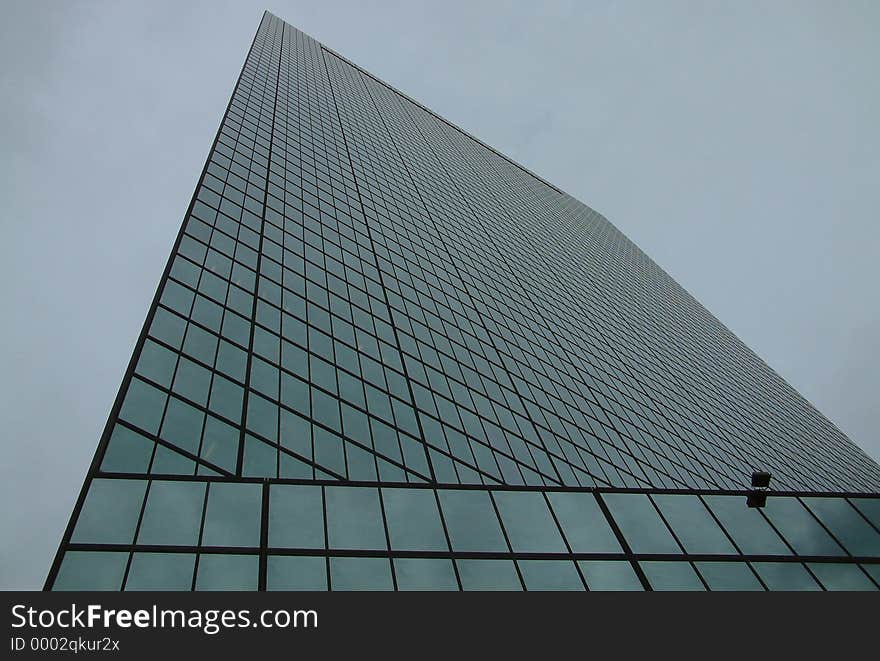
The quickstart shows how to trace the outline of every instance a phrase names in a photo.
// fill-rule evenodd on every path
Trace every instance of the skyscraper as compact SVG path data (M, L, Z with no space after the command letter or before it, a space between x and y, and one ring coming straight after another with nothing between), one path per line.
M601 215L267 12L247 56L49 576L47 589L877 589L880 582L880 468ZM762 471L772 474L769 492L760 485Z

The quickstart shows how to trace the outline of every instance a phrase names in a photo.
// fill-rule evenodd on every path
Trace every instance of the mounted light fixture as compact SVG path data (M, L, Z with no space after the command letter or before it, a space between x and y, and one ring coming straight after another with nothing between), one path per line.
M747 506L751 508L762 508L766 505L767 495L771 478L771 473L761 470L757 470L752 472L751 481L751 488L748 492L747 497Z

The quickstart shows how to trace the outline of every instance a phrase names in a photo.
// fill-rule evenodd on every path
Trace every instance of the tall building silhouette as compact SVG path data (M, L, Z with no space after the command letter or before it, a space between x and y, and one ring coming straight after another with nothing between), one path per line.
M601 215L273 15L264 14L190 204L47 582L46 589L877 589L880 579L880 468ZM772 474L769 492L761 486L761 471Z

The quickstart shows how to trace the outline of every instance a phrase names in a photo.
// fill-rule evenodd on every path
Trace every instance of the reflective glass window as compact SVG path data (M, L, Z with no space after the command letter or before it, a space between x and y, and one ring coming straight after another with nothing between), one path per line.
M133 556L125 586L126 591L142 590L187 591L192 589L193 574L195 562L195 554L177 553L151 553L135 552Z
M361 557L330 557L331 589L337 591L365 590L370 591L384 591L394 589L389 558Z
M689 562L675 561L643 561L639 564L653 590L658 591L703 591L705 587L692 566Z
M509 551L506 543L488 492L473 490L439 490L439 495L442 509L454 551Z
M807 506L831 532L834 536L853 556L880 556L880 535L844 498L820 497L809 497L802 500Z
M288 556L270 555L267 560L267 590L317 590L321 591L327 589L327 580L326 559L322 557L304 556Z
M511 546L514 552L567 552L565 544L541 492L495 491L493 495Z
M850 502L871 522L876 529L880 530L880 498L849 498Z
M857 564L843 563L808 563L809 568L827 590L832 591L868 591L877 590L877 588Z
M393 562L396 579L399 590L444 591L455 591L459 589L454 570L452 561L444 558L395 558Z
M690 495L655 494L651 496L687 553L698 554L734 554L736 550L703 504L698 496Z
M548 492L548 497L554 512L574 553L621 553L620 545L592 493L576 492Z
M283 485L279 484L270 486L270 496L268 542L270 547L307 548L325 548L322 494L321 486L299 485Z
M114 428L101 464L101 470L105 472L119 472L146 473L151 459L155 443L151 440L132 430L117 423Z
M75 543L87 543L130 544L133 539L146 488L146 480L93 479L91 483L71 539Z
M330 548L349 549L387 549L378 489L374 488L334 487L325 487L327 518L328 542Z
M696 562L695 565L711 591L739 591L764 590L753 572L746 563L738 562Z
M392 550L416 550L447 551L448 546L440 518L433 489L384 488L382 492Z
M795 562L753 562L753 567L769 590L786 591L821 590L819 586L802 564Z
M514 564L513 560L491 559L484 560L460 559L455 561L458 569L463 591L518 591L523 589Z
M681 553L681 550L652 504L647 495L627 493L606 493L601 495L621 531L634 553Z
M200 554L198 561L196 584L196 590L229 590L252 591L257 590L258 572L258 556L254 555L222 554Z
M844 551L830 536L796 497L779 497L769 496L767 502L766 507L762 510L773 524L787 540L799 555L845 555Z
M532 591L581 591L585 589L574 562L569 560L518 560L518 564L527 590Z
M628 561L604 560L592 560L588 561L579 561L578 564L590 590L599 591L640 591L644 589L632 566Z
M791 551L762 515L759 509L747 507L745 496L728 496L710 495L703 498L718 519L743 553L753 555L791 555Z
M98 590L103 591L116 591L120 589L129 554L124 552L66 551L52 588L56 591Z
M137 541L141 544L158 544L192 546L197 545L205 493L206 483L179 481L165 481L155 480L151 484Z
M120 418L152 434L157 434L162 417L167 396L164 392L138 379L132 379L129 386L119 414Z
M201 544L208 546L258 546L260 542L260 530L262 499L262 488L260 484L247 483L215 482L209 486L206 514Z

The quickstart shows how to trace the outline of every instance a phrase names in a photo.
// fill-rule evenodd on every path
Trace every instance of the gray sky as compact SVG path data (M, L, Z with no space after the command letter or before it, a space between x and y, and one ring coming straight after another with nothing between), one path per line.
M879 456L880 316L877 268L880 257L880 77L880 2L861 2L473 2L83 2L16 0L0 8L0 188L2 199L1 288L4 313L0 351L0 409L5 445L0 472L0 588L40 588L101 432L157 283L262 11L269 9L572 194L610 219L876 460Z

